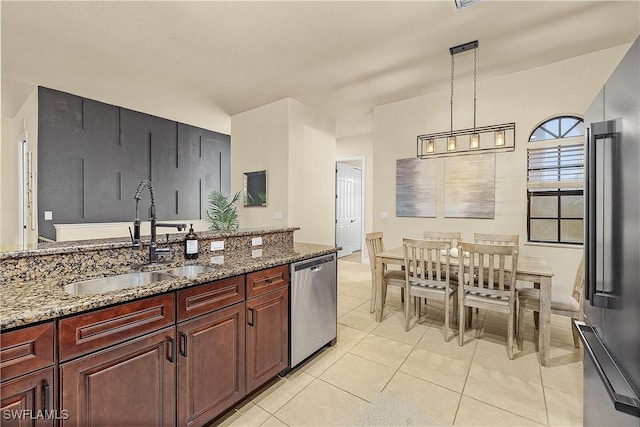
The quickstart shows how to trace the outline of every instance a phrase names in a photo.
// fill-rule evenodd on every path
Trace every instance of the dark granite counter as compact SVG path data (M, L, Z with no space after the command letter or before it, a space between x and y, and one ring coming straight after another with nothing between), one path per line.
M176 262L146 266L120 266L105 273L105 269L95 273L87 271L62 276L40 278L32 280L11 282L0 285L0 331L53 319L77 313L167 292L233 276L276 266L335 252L336 248L332 246L300 243L293 243L293 249L279 248L264 248L261 257L252 258L246 251L226 252L220 265L220 256L202 256L192 262ZM94 295L72 296L62 288L66 284L86 279L143 270L160 270L187 264L199 264L215 267L215 271L201 274L194 278L182 278L170 279L146 285Z

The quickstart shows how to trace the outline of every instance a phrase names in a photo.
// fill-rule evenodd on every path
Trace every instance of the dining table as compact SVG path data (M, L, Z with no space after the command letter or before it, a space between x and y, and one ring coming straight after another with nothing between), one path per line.
M550 342L551 320L551 291L553 271L544 258L529 256L519 254L516 270L516 280L532 282L540 291L540 300L538 346L538 354L541 365L546 367L550 366ZM384 307L382 295L383 287L383 272L387 265L404 265L404 254L402 246L377 253L375 261L375 291L376 295L375 304L375 320L380 323L383 318L383 311ZM450 257L451 265L458 266L458 258Z

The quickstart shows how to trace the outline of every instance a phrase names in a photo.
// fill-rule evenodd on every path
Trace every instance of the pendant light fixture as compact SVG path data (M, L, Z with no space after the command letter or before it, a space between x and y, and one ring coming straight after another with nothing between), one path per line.
M477 86L478 40L449 48L451 62L450 83L450 128L448 132L443 132L421 135L417 136L417 157L423 159L434 157L486 152L515 151L515 123L510 123L488 126L477 126ZM473 89L473 128L454 130L454 88L455 66L455 55L470 50L474 50ZM493 133L493 145L489 142L491 138L487 138L483 148L481 138L482 133ZM468 136L468 147L463 147L457 143L460 136Z

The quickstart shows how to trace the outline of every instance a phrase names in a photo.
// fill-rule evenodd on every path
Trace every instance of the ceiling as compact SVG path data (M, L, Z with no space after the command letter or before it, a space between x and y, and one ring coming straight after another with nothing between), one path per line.
M449 88L449 47L479 39L478 60L479 80L539 66L633 41L640 32L640 1L485 1L458 12L451 1L196 1L107 1L56 2L2 1L2 116L13 117L36 84L156 114L180 108L201 112L196 122L208 121L209 128L229 126L229 116L288 96L341 121L367 114L374 106ZM456 80L472 73L470 68L456 73Z

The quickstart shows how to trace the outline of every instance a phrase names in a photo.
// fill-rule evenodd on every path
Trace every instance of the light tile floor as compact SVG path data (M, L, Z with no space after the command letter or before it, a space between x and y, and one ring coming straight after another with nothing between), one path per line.
M348 426L371 425L504 426L582 426L582 372L581 349L574 349L569 318L552 316L551 367L545 368L539 365L533 342L533 324L531 315L527 320L527 333L523 351L515 351L514 360L508 360L506 349L506 321L500 313L482 312L475 315L471 329L466 332L464 346L458 346L457 331L448 342L444 341L442 304L429 302L420 319L413 317L410 332L403 331L404 314L400 304L399 289L389 288L383 323L375 323L373 314L369 313L371 282L369 265L359 264L359 255L338 261L338 341L334 347L328 347L283 378L278 378L235 408L215 424L225 426Z

